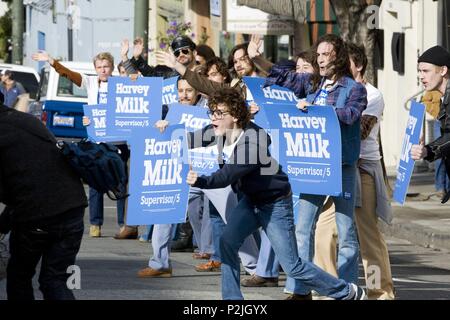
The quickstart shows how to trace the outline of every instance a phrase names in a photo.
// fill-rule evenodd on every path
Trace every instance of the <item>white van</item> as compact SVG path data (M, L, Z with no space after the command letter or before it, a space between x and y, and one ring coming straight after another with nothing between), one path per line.
M0 71L8 70L12 72L14 76L14 80L22 84L26 91L30 95L30 99L34 100L37 96L39 88L40 77L38 73L34 68L20 65L0 63Z

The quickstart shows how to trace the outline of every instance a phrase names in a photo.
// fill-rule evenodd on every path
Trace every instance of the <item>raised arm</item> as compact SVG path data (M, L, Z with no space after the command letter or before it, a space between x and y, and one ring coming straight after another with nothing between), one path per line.
M34 53L31 58L35 61L48 62L55 70L58 74L66 78L67 78L79 87L83 86L82 85L82 75L67 68L51 57L47 52L43 51L38 51L40 52Z

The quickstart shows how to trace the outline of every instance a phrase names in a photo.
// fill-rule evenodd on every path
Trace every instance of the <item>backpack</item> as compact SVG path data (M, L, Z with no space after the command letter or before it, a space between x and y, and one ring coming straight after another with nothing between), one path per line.
M83 180L87 184L101 193L106 193L111 200L119 200L128 197L127 188L128 177L123 160L120 156L120 150L114 145L107 143L96 143L82 139L79 143L70 143L63 141L58 141L57 145L71 165Z

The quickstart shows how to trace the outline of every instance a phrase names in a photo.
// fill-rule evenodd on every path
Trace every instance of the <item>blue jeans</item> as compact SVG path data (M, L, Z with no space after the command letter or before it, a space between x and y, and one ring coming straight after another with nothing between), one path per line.
M90 224L93 225L102 226L104 221L104 201L103 196L105 195L92 188L89 188L89 210ZM126 199L122 199L117 201L117 222L120 227L125 224L124 220L125 212L125 203Z
M338 268L338 277L348 282L357 283L358 277L358 264L359 248L354 220L355 194L356 165L342 165L342 195L338 197L333 197L336 210L336 221L339 239L339 246L337 266ZM299 256L305 261L313 262L314 252L314 241L316 224L326 196L318 195L301 194L300 197L298 221L296 227L296 236ZM288 277L286 284L285 291L298 294L308 294L309 288L304 286L298 281Z
M327 296L337 299L345 299L349 294L349 284L332 276L311 263L303 261L299 256L295 236L292 197L290 196L265 205L253 205L245 195L231 214L220 241L220 249L222 260L222 297L226 300L239 300L244 299L240 290L240 273L238 251L244 240L248 236L260 227L265 231L280 262L285 272L290 276L302 282L303 286Z
M89 208L90 224L93 225L102 226L104 219L104 207L103 194L92 188L89 188ZM124 220L125 214L125 209L126 199L122 199L117 201L117 224L121 227L125 224ZM130 151L127 144L115 145L121 151L120 156L125 166L125 171L128 172L128 160L130 156Z

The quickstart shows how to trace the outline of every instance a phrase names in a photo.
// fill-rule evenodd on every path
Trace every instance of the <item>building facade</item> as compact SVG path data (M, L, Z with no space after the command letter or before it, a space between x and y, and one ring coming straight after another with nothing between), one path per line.
M24 42L24 55L23 64L39 69L40 65L31 59L31 55L38 50L45 50L58 59L78 61L90 61L98 52L110 51L118 62L120 58L120 52L121 40L126 38L133 39L134 0L115 0L113 5L108 0L66 0L62 1L36 0L24 0L26 12Z

